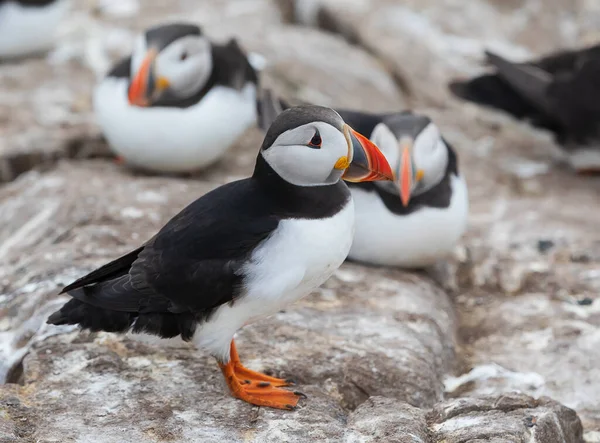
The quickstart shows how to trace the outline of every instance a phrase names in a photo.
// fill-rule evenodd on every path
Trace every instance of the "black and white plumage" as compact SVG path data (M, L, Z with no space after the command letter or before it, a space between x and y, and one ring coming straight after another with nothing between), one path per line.
M0 59L25 56L50 49L53 44L57 28L69 10L70 0L0 0Z
M208 350L220 363L233 394L255 404L286 408L297 403L298 397L283 390L284 403L274 403L255 392L246 392L234 378L265 381L265 375L236 375L230 371L248 371L239 364L232 339L236 331L247 324L274 313L321 285L345 259L350 248L354 223L354 209L349 190L341 177L357 180L391 179L392 171L383 156L372 143L352 131L334 110L320 107L296 107L278 116L266 135L252 177L221 186L195 201L173 218L151 239L128 254L92 272L63 289L73 298L47 320L53 324L78 324L83 328L116 332L144 332L165 337L181 336Z
M254 124L256 119L256 91L258 79L245 54L234 39L223 45L212 43L195 24L171 23L149 29L137 39L132 56L120 61L94 89L94 109L97 120L112 150L127 163L133 166L155 172L179 173L197 170L217 161L246 129Z
M437 125L426 116L413 113L409 111L392 113L376 114L346 110L337 110L344 120L356 130L366 136L379 147L393 169L396 178L394 182L373 182L349 183L355 206L356 217L354 238L349 258L354 260L373 264L414 268L428 266L451 253L467 227L469 202L466 182L459 173L457 155L452 146L443 138ZM264 129L276 114L289 106L283 99L277 98L269 91L262 91L259 106L259 120Z
M526 120L536 127L551 131L562 148L567 160L574 169L582 172L587 170L600 171L600 44L580 50L563 51L535 60L522 63L514 63L490 52L486 53L488 62L495 68L495 72L477 77L468 81L456 81L450 84L451 91L458 97L486 106L501 110L519 119Z

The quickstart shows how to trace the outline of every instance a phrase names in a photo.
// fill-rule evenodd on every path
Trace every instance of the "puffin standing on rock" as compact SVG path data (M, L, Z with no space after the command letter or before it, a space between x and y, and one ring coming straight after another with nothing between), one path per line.
M354 223L354 205L349 189L341 179L353 181L389 180L394 176L385 158L375 145L349 127L336 112L328 108L313 106L302 106L288 109L277 117L267 132L258 156L252 177L223 185L196 200L168 222L156 235L137 249L101 267L64 288L73 298L48 318L48 322L55 325L74 324L93 331L148 333L166 338L180 336L208 350L218 361L228 386L235 397L256 405L284 409L293 409L304 394L280 389L289 382L249 370L241 364L233 340L236 331L247 324L279 311L282 307L308 294L329 278L345 259L351 246Z
M44 51L50 48L54 40L54 34L61 21L66 15L69 9L70 0L0 0L0 59L25 56Z
M426 116L413 113L409 111L385 114L372 114L347 110L338 110L341 117L357 131L366 136L379 147L394 171L396 179L392 182L348 183L355 203L356 218L354 238L348 259L372 264L410 268L420 268L428 266L451 253L467 227L469 202L466 182L458 172L457 155L451 145L443 138L437 125ZM259 105L259 125L265 130L278 113L291 106L280 98L276 98L270 90L262 90Z
M560 145L570 166L580 173L592 172L596 173L600 172L600 44L579 50L558 52L537 60L521 63L514 63L490 52L486 52L487 61L495 68L495 73L486 74L467 81L455 81L450 84L450 89L457 97L506 112L516 118L526 120L535 127L551 131Z
M94 109L97 120L112 150L127 164L144 170L161 173L183 173L198 170L218 160L246 129L256 123L256 102L257 74L234 39L223 45L212 44L196 25L184 23L173 23L150 28L137 39L132 55L118 63L96 87L94 93Z

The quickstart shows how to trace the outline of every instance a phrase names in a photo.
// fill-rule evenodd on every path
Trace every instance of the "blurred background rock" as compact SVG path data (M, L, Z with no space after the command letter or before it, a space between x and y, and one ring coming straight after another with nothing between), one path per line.
M453 98L446 87L449 80L483 73L484 48L516 60L600 41L600 3L594 0L479 0L466 3L458 0L254 0L158 1L73 1L71 13L59 28L56 45L48 54L0 63L0 205L0 381L8 382L0 387L0 441L120 442L165 441L419 441L423 442L512 441L563 442L600 441L600 302L597 297L600 286L600 178L576 176L565 167L550 135L502 115ZM235 35L243 48L264 58L263 83L284 96L326 105L378 111L412 108L430 115L459 153L460 168L469 183L471 206L470 226L454 258L423 274L345 264L325 286L296 306L239 333L245 360L252 369L274 369L296 377L310 400L293 413L254 408L227 396L210 358L178 341L162 344L138 337L79 333L72 329L45 328L45 316L66 299L56 297L59 287L144 240L187 203L220 184L250 174L262 134L252 128L217 165L190 178L139 176L113 163L91 113L91 88L113 62L130 52L135 35L147 26L174 19L197 21L211 38L223 41Z

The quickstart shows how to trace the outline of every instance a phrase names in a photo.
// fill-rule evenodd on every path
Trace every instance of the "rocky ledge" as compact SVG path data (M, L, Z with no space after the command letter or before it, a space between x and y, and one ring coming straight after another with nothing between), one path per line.
M482 50L486 45L514 57L590 42L600 22L600 11L594 3L478 0L465 5L453 1L319 0L215 0L166 6L162 1L78 3L63 29L56 50L45 59L32 59L0 65L0 181L8 181L0 190L0 380L0 442L318 441L371 442L600 442L600 385L595 378L600 362L600 236L597 231L599 178L574 176L562 164L549 136L495 113L453 100L444 86L452 78L481 72ZM346 263L320 290L274 317L241 330L237 338L242 360L251 368L293 377L308 396L294 412L256 408L229 397L214 360L179 340L159 341L134 335L90 334L44 325L45 316L66 299L56 295L62 285L143 241L187 203L221 183L249 174L262 134L253 129L212 169L187 178L141 176L112 162L92 117L89 95L96 76L130 48L135 32L156 21L183 17L201 22L209 34L220 40L234 34L246 49L264 58L264 82L281 94L323 104L377 110L413 108L431 115L459 152L460 166L469 184L472 211L469 230L454 257L427 272L412 273Z

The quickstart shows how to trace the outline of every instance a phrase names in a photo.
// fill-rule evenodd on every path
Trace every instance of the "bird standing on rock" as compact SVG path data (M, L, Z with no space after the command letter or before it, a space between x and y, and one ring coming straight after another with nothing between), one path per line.
M348 184L354 200L356 216L354 239L348 258L365 263L408 268L420 268L431 265L451 253L467 227L469 202L466 182L459 172L456 152L442 136L439 129L429 117L408 111L382 114L374 114L345 110L337 110L344 120L357 131L366 136L379 147L394 171L396 181L352 183ZM290 105L267 90L262 90L258 106L260 126L264 129L275 116Z
M579 50L559 52L540 59L523 63L513 63L491 52L486 53L488 62L495 67L496 73L483 75L467 81L455 81L450 84L451 91L460 98L503 111L516 118L526 120L536 127L546 129L552 132L563 151L569 164L578 172L600 172L600 44Z
M184 23L171 23L149 29L137 39L132 55L118 63L96 87L94 93L94 109L97 120L112 150L127 164L145 170L162 173L178 173L191 172L207 166L219 159L247 128L256 123L257 74L234 39L225 45L212 44L196 25Z
M73 298L47 319L52 325L75 324L94 331L151 333L165 338L179 336L209 350L218 361L232 395L255 405L286 409L294 408L303 394L280 389L289 382L249 370L241 364L233 340L236 331L247 324L279 311L282 307L306 295L323 283L342 264L351 246L354 223L354 205L349 189L341 179L353 181L390 180L393 176L390 166L375 145L349 127L336 112L328 108L313 106L293 107L279 115L266 133L252 177L218 187L192 203L172 219L152 238L134 251L101 267L64 288Z
M49 49L54 41L54 35L61 21L66 15L69 9L69 0L0 0L0 59L26 56Z

